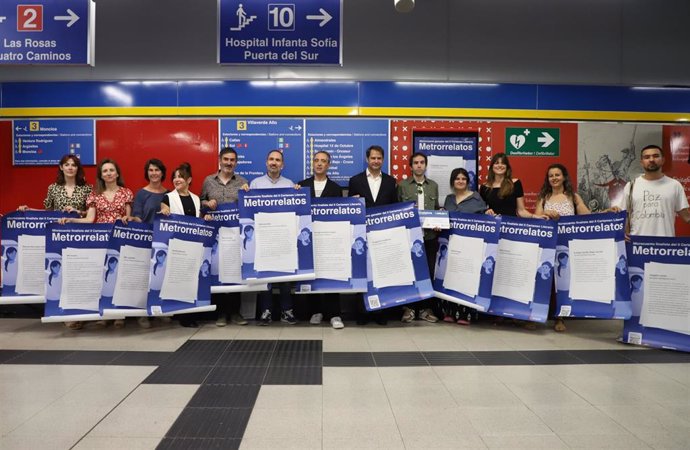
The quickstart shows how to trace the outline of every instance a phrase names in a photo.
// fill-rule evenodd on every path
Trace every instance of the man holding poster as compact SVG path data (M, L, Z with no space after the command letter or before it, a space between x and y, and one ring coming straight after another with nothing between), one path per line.
M237 152L232 147L224 147L219 154L219 169L217 173L207 176L203 183L200 197L202 202L202 206L214 211L222 204L238 201L238 191L248 185L248 181L239 174L235 174L238 158ZM241 299L240 293L219 293L211 295L212 303L217 306L217 313L216 326L223 327L227 325L227 316L229 312L232 323L239 325L244 325L248 323L240 313Z
M252 180L250 185L250 189L264 189L287 188L295 186L293 182L281 174L284 167L284 161L282 152L278 150L272 150L268 153L266 162L267 174ZM293 325L297 323L294 313L293 308L294 303L291 294L291 285L289 282L275 283L280 292L281 321ZM266 326L270 324L272 320L271 308L272 302L272 288L267 291L258 294L258 300L261 313L258 325Z
M352 177L349 181L348 188L348 194L352 197L364 197L366 209L367 208L392 204L398 202L395 178L381 171L384 160L384 151L382 147L377 145L371 145L366 152L366 157L367 167L365 171ZM358 308L358 316L357 321L358 325L367 324L371 315L379 325L386 325L387 321L385 317L381 312L377 312L370 315L366 313L361 303Z
M682 185L676 180L664 175L662 169L664 162L662 150L658 145L648 145L641 150L641 164L645 173L625 185L624 194L621 198L617 207L628 212L629 222L629 235L675 237L675 218L677 213L685 223L690 223L690 214L689 205Z
M328 178L327 173L330 166L330 154L325 151L319 151L313 155L312 166L313 176L299 182L300 186L309 188L311 192L312 198L342 197L342 188L336 183ZM313 313L309 323L316 325L320 324L324 317L329 320L334 329L341 329L345 327L341 318L340 297L334 293L327 294L319 294L316 302L311 302Z
M427 165L427 155L416 151L411 158L411 164L412 176L402 180L398 186L398 200L402 202L412 201L419 210L439 210L439 188L437 183L425 176ZM409 323L415 319L415 308L419 311L420 319L434 323L439 321L433 311L434 297L422 301L414 305L404 306L403 311L402 322ZM438 246L437 233L431 229L424 229L424 244L429 272L433 274Z

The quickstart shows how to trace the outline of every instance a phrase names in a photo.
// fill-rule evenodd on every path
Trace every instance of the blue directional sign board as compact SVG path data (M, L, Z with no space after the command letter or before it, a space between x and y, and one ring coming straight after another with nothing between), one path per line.
M30 119L30 120L13 120L13 165L17 166L42 165L57 165L62 157L67 154L74 154L79 157L83 165L94 165L96 157L95 152L95 121L91 119Z
M328 177L345 188L348 184L349 178L365 170L366 166L366 149L375 144L385 149L384 172L388 163L389 123L388 119L307 119L306 124L305 161L310 162L317 151L327 151L331 157L331 161L328 173ZM309 162L305 166L305 177L311 176L311 166Z
M220 119L220 141L221 147L232 147L238 152L238 164L235 172L250 180L266 174L266 160L268 152L272 150L279 150L283 153L284 165L282 175L295 182L300 181L304 165L303 153L304 143L304 121L299 119L243 118Z
M299 0L276 2L272 0L218 0L219 9L218 26L218 62L222 64L239 64L342 65L342 0Z
M1 0L0 5L0 64L17 65L94 65L95 18L95 3L91 0Z

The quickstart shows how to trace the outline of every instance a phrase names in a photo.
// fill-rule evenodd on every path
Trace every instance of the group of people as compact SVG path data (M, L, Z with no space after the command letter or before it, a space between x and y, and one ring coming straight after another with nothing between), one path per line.
M153 223L156 214L179 214L200 217L203 210L215 210L223 203L237 202L239 190L301 187L310 189L312 197L343 197L343 189L328 177L331 158L329 152L319 151L312 156L313 176L295 183L282 175L284 160L281 150L270 151L266 158L266 174L249 182L235 171L238 161L237 151L227 146L219 152L219 171L205 177L199 197L191 192L192 168L185 162L173 171L173 192L165 189L166 168L162 161L152 158L145 163L144 176L148 184L135 194L124 185L119 166L112 159L103 159L97 166L96 183L93 188L86 183L83 166L76 155L67 155L60 160L56 182L49 186L44 205L45 209L78 213L79 217L61 219L62 223L112 223L117 220ZM567 168L560 164L553 164L548 167L534 213L526 210L522 182L513 175L508 157L502 152L491 157L486 182L479 186L479 192L472 191L470 172L463 168L455 168L450 175L451 192L440 204L438 183L426 177L427 155L417 152L411 156L411 175L397 183L394 177L382 171L385 153L382 147L374 145L366 150L366 169L348 180L348 196L363 198L367 208L411 200L419 209L438 210L556 220L563 216L591 213L582 198L574 191ZM612 206L611 211L628 210L630 222L629 233L633 235L673 236L676 213L690 224L690 213L683 188L678 181L664 175L662 169L664 159L661 147L650 145L641 150L642 175L626 185L622 204ZM438 313L442 313L446 322L469 324L474 311L455 304L429 299L403 307L401 321L408 323L418 318L430 322L439 322ZM338 294L320 294L311 302L311 324L320 324L325 318L336 330L344 327ZM212 303L216 305L216 326L223 327L230 321L238 325L247 325L247 321L240 313L240 293L212 294ZM290 283L274 283L280 293L281 323L296 324ZM438 246L438 229L424 231L424 246L430 273L433 274ZM272 291L258 294L259 325L269 325L272 320ZM366 324L370 319L383 326L388 322L383 311L366 313L362 302L357 302L357 324ZM183 326L199 326L193 315L180 320ZM565 331L564 320L554 317L556 331ZM139 318L139 324L146 328L151 326L148 318ZM68 328L81 329L81 322L69 322ZM124 321L115 320L113 326L124 327ZM21 212L31 209L24 205L18 208ZM555 295L550 310L555 313Z

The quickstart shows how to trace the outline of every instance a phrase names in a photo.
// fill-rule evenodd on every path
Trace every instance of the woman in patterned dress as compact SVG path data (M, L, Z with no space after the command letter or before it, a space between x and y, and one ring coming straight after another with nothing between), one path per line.
M86 200L87 211L84 218L71 218L61 219L59 223L113 223L122 217L131 215L131 205L134 197L132 191L125 187L120 172L120 168L114 160L104 159L97 166L97 184ZM119 328L124 327L124 320L114 320L114 327ZM107 326L107 321L99 321L96 323L102 326Z
M539 195L535 211L536 215L546 215L553 220L557 220L562 216L571 216L577 214L590 214L591 212L582 199L578 194L574 192L570 178L566 167L560 164L553 164L548 167L544 182ZM559 317L554 317L555 321L554 330L560 332L565 331L566 327L563 318ZM553 292L549 310L552 317L556 315L556 307L555 296Z
M71 212L76 210L82 217L86 212L86 200L93 188L86 183L84 170L80 161L76 155L69 154L62 157L59 163L57 177L55 182L49 185L46 197L44 201L44 208L47 210ZM22 205L18 207L19 211L34 210L26 205Z

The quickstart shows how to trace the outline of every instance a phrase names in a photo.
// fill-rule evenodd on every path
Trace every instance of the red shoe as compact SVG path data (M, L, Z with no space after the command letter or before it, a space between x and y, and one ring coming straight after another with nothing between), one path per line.
M457 322L458 325L463 325L468 326L470 325L470 321L462 319L458 319Z
M443 319L444 322L453 323L456 321L451 316L445 315Z

